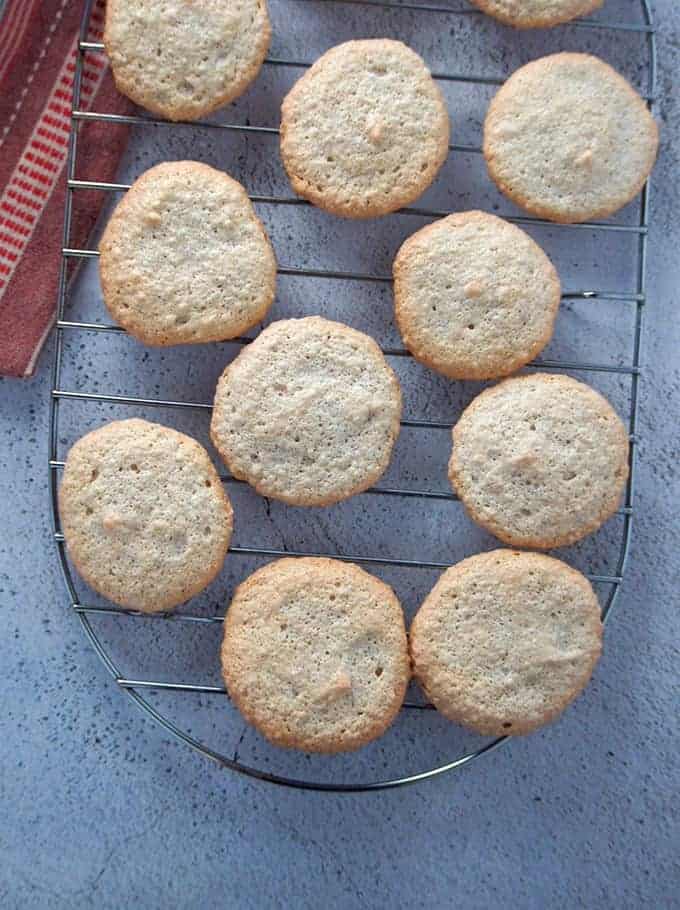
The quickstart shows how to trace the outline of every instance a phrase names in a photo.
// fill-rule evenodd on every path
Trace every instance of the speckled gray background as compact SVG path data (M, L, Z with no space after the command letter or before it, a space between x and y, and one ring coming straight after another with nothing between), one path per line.
M0 714L0 907L302 907L489 906L512 899L518 907L680 907L678 852L678 524L677 520L680 384L675 289L678 273L677 107L671 80L679 62L678 13L670 0L658 0L662 154L655 175L639 434L641 438L634 545L621 598L607 631L605 655L585 696L553 727L491 754L461 772L400 791L360 796L331 796L273 788L223 771L166 735L136 709L107 676L69 609L50 534L46 459L51 345L33 381L0 381L0 576L2 703ZM399 36L421 52L433 69L502 76L527 59L558 48L594 50L637 81L645 76L643 41L639 35L566 27L547 34L515 34L482 17L375 10L345 4L270 0L275 29L272 56L311 59L328 46L351 37ZM331 509L306 511L265 504L246 489L231 488L237 513L237 544L454 561L494 542L473 527L455 503L424 503L367 495ZM268 748L218 695L169 694L152 698L168 715L216 748L271 770L348 781L419 769L461 753L479 741L433 716L407 714L382 741L353 758L311 759ZM147 352L125 337L71 331L67 336L63 388L206 401L233 345ZM260 207L282 264L388 273L396 246L423 221L401 216L356 227L308 209ZM117 618L96 621L122 673L142 678L217 684L219 628ZM254 192L288 193L271 138L165 126L134 132L119 178L126 181L163 158L193 157L228 169ZM396 343L388 288L360 283L281 278L273 317L318 312L352 323L390 346ZM561 228L535 228L534 235L557 262L566 289L633 290L632 237ZM572 302L562 306L557 332L545 358L625 364L630 359L632 304ZM487 180L478 156L454 155L422 203L452 210L476 206L512 213ZM405 430L385 484L445 489L446 432ZM480 386L446 382L409 361L400 360L408 416L452 421ZM255 88L217 120L275 126L279 101L298 71L266 66ZM492 89L446 85L456 143L478 144L481 120ZM619 517L590 541L559 554L590 571L612 572L622 524ZM223 610L231 589L257 562L234 555L211 590L184 609L206 615ZM130 408L66 403L60 425L60 453L84 430ZM69 302L68 318L105 322L94 264L84 269ZM383 570L411 614L437 573ZM630 387L628 377L576 373L603 390L624 413ZM155 417L205 438L206 414L154 412ZM637 22L637 0L609 0L601 16ZM632 224L637 212L633 204L614 220ZM98 603L93 593L80 590L83 602Z

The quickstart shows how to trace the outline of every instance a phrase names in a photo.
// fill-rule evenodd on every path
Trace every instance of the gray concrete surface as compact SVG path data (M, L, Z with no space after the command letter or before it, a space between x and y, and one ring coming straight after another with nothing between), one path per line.
M678 493L680 366L676 301L679 194L677 180L678 109L672 81L680 60L677 8L668 0L658 1L660 118L663 146L654 181L634 543L621 596L607 632L605 654L589 689L554 727L507 745L459 772L397 792L344 796L297 792L255 782L220 769L168 735L136 709L106 674L69 607L51 537L47 475L47 428L52 348L49 344L33 381L0 381L0 664L4 686L0 719L0 906L9 908L302 907L488 907L511 900L520 908L680 908L678 850ZM270 0L276 32L271 56L311 59L322 49L348 37L386 34L408 40L435 69L504 75L524 60L561 47L597 51L637 81L646 75L641 35L567 27L548 34L514 34L479 16L419 15L331 3ZM237 512L237 543L449 561L494 545L491 538L474 528L455 503L431 504L367 495L331 509L310 512L265 504L247 490L230 487ZM349 782L422 769L460 754L480 742L433 716L405 714L386 738L357 756L322 760L282 753L263 744L219 695L149 695L173 721L229 756L277 772ZM233 345L147 352L125 337L72 331L67 335L62 388L206 401ZM399 241L423 222L401 216L356 227L302 208L261 208L282 264L386 272ZM96 628L123 674L138 678L216 684L219 627L112 618L97 620ZM271 139L162 127L132 133L121 181L163 158L195 157L228 169L254 192L288 192ZM633 290L633 245L629 236L551 227L533 232L560 267L565 289ZM396 343L388 289L368 284L282 278L273 317L319 311L367 330L384 343ZM632 305L566 303L546 357L623 364L631 360ZM493 191L476 156L454 155L423 202L450 209L478 206L508 214L513 209ZM416 488L445 489L446 434L404 432L386 482ZM479 386L444 382L408 361L399 361L408 415L453 420ZM298 71L268 67L249 94L217 120L271 125L277 123L277 106ZM446 85L457 143L476 143L489 91ZM615 519L589 542L559 554L584 570L612 572L620 543L621 519ZM68 403L62 407L59 430L61 453L81 432L131 408ZM207 616L224 609L231 589L257 562L234 555L211 590L184 609ZM69 299L68 318L105 322L95 268L85 268ZM436 573L385 569L411 615ZM576 373L603 390L625 413L631 384L627 377ZM164 411L152 415L205 439L206 414ZM609 0L600 16L637 22L635 0ZM615 219L625 225L637 217L634 204ZM82 602L99 602L83 587Z

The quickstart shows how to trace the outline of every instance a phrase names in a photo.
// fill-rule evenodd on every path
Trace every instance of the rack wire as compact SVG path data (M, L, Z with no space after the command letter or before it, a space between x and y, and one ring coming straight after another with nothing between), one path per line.
M199 616L180 610L172 613L145 615L118 608L80 603L61 532L57 501L58 479L64 463L58 456L61 403L68 400L176 410L188 409L206 412L212 407L208 402L146 398L90 392L62 386L65 334L70 332L125 333L118 325L70 320L66 318L68 264L73 259L97 258L97 250L70 247L73 194L87 189L119 194L130 188L128 184L95 182L76 178L77 153L81 125L94 121L180 129L195 128L278 137L278 128L227 123L173 123L142 115L122 115L81 110L83 60L85 53L103 53L103 44L87 39L95 0L85 0L74 78L71 131L66 169L67 186L56 329L49 435L49 477L54 538L70 603L93 647L117 685L144 711L167 731L224 767L275 784L311 790L350 792L387 789L427 779L463 766L503 744L509 737L497 738L449 762L389 779L336 783L287 777L229 758L179 727L152 704L145 693L151 690L226 695L224 687L126 677L119 671L93 621L101 615L155 622L221 624L223 616ZM621 541L615 567L611 574L589 574L590 581L606 590L601 598L603 620L610 615L619 594L628 559L632 532L638 435L637 430L650 193L649 181L640 194L638 223L631 225L597 221L564 226L529 216L504 216L519 225L545 225L558 230L608 232L636 237L635 290L629 293L589 289L564 292L563 300L617 301L635 308L631 362L625 365L557 360L535 360L529 367L622 374L630 378L630 474L623 505L618 511L622 519ZM572 21L571 27L638 34L647 51L647 86L642 95L653 110L656 81L656 51L655 30L648 0L640 0L642 23L614 22L587 19ZM231 556L267 557L321 555L366 565L440 570L448 568L449 563L341 553L309 553L255 546L231 546ZM480 16L476 9L392 0L324 0L340 5L414 11L449 16ZM279 275L389 284L392 276L373 273L279 266ZM376 485L364 495L458 501L454 493ZM506 78L435 71L435 80L499 86ZM252 202L264 205L307 206L309 202L293 196L251 195ZM418 429L450 430L452 423L422 419L404 419L401 425ZM441 218L450 212L411 206L399 212L417 218ZM267 58L265 66L303 68L310 65L309 61ZM451 151L480 154L479 146L451 144ZM403 707L410 711L431 710L431 705L408 700ZM389 357L411 356L404 348L382 347ZM244 483L223 472L221 479L228 484ZM235 344L249 344L251 337L235 339ZM289 0L298 3L320 2L316 0Z

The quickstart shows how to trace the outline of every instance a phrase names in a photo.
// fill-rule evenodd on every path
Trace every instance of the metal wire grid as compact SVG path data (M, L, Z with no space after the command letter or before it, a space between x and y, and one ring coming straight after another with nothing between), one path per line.
M150 117L81 111L82 60L86 52L104 52L103 44L86 40L94 0L85 0L74 80L71 132L67 160L67 188L59 288L49 434L49 476L53 530L63 576L73 607L94 649L116 682L142 710L175 736L224 767L272 783L304 789L341 792L354 792L392 788L423 780L463 766L507 741L502 736L446 764L398 778L352 783L330 783L283 777L242 763L213 750L184 731L156 709L143 694L146 689L225 694L223 687L123 678L89 618L101 614L138 618L141 614L113 607L96 607L79 602L60 527L57 500L58 474L65 464L58 457L60 403L67 399L160 408L210 410L210 403L143 398L90 393L61 387L64 331L119 333L125 331L117 325L71 321L64 318L67 294L67 272L69 259L98 257L98 251L69 247L73 193L83 190L122 192L130 187L126 184L95 182L75 179L80 125L88 120L136 125L197 126L193 123L172 124ZM636 291L629 293L583 290L563 294L563 299L617 300L630 303L635 309L632 362L626 366L536 359L531 367L626 374L630 376L630 474L623 505L619 512L623 519L622 538L614 575L588 575L591 581L608 589L601 612L605 621L616 601L625 571L631 538L635 476L641 345L645 287L650 189L649 180L640 197L638 224L630 225L594 222L560 225L527 216L514 216L506 219L521 225L548 225L553 228L634 234L637 238ZM640 33L648 53L646 102L653 109L656 80L656 52L655 31L648 0L640 0L643 23L576 20L571 27ZM320 555L370 565L446 570L448 563L374 557L362 554L324 554L295 552L256 547L230 547L230 554L263 557ZM283 266L278 268L279 275L384 283L392 282L389 275ZM459 16L480 14L475 8L456 9L430 4L396 2L392 0L331 0L346 5L399 9ZM368 494L457 501L454 493L375 486ZM500 86L505 79L444 72L432 74L436 80ZM277 136L277 128L233 124L199 123L200 128ZM200 616L179 612L144 617L183 623L222 623L222 617ZM310 203L296 197L250 195L254 204L306 206ZM405 427L451 430L451 423L418 419L402 420ZM450 212L410 206L401 213L425 217L443 217ZM307 62L269 57L265 65L301 68L311 65ZM481 153L481 147L451 144L451 151ZM411 356L404 348L382 348L386 356ZM428 710L430 705L406 701L405 710ZM242 483L229 475L221 474L223 482ZM251 338L239 338L234 343L247 344Z

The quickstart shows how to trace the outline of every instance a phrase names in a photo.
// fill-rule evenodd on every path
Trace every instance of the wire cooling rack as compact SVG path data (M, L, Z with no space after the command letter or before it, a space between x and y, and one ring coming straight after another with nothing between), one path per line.
M203 411L207 420L210 404L202 401L142 397L88 391L66 385L64 365L67 334L76 332L118 334L124 331L116 325L67 319L69 261L97 257L97 251L70 247L73 194L89 190L117 193L128 189L128 184L94 182L77 178L78 144L82 125L90 120L149 127L161 123L170 129L188 129L192 124L168 124L145 115L129 116L82 110L84 58L103 53L103 45L92 37L101 37L94 0L87 0L84 6L74 77L72 120L67 167L67 189L57 321L49 441L50 484L54 537L71 605L98 656L121 689L167 731L222 766L265 781L305 789L333 791L357 791L390 788L429 778L462 766L502 744L508 737L487 741L452 760L396 776L364 779L360 774L343 774L350 779L325 781L274 773L267 768L240 761L236 750L232 758L207 744L152 703L150 694L184 692L226 697L222 686L200 685L146 678L128 678L119 669L97 624L101 617L115 617L115 621L153 623L168 619L176 630L193 624L220 624L223 616L196 615L186 611L148 616L107 606L82 603L61 535L57 501L59 476L65 462L58 456L63 408L68 401L81 401L85 407L103 403L135 409L159 408L165 411ZM611 574L588 574L600 591L603 618L607 617L616 601L625 571L631 538L635 476L641 340L644 303L649 204L649 184L643 190L638 203L639 216L635 223L597 222L574 225L550 225L556 231L590 231L597 235L627 236L634 239L634 290L626 292L591 289L564 293L563 300L611 301L633 308L633 326L630 362L619 364L546 359L534 361L532 368L620 374L629 384L630 477L620 515L621 533ZM640 61L646 72L646 87L642 94L653 108L656 78L655 33L648 1L640 0L640 21L577 20L569 28L607 31L613 40L619 33L636 34L648 59ZM284 548L232 546L229 557L273 558L296 555L324 555L376 567L441 570L451 563L421 559L401 559L358 553L313 553ZM422 3L403 3L387 0L323 0L326 6L376 7L389 12L403 10L447 17L480 16L477 10ZM392 277L382 273L281 266L278 273L284 276L388 284ZM406 489L398 485L378 485L364 495L404 499L457 501L455 494L427 489ZM497 77L434 71L434 77L442 82L500 86L509 73ZM244 134L278 134L274 127L232 123L203 123L200 128ZM252 202L265 206L308 206L307 201L284 195L251 195ZM402 425L418 430L449 430L453 423L422 418L402 420ZM268 67L304 68L312 61L270 58L264 64ZM419 218L439 217L450 213L425 207L411 207L401 212ZM411 698L403 709L426 717L431 706ZM476 155L482 151L477 145L451 144L451 151ZM539 219L518 215L508 219L525 226L548 225ZM403 348L382 346L386 355L397 358L410 356ZM290 4L317 3L322 0L289 0ZM239 484L234 478L222 474L224 483ZM245 344L251 339L243 338L235 343Z

